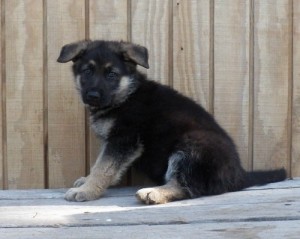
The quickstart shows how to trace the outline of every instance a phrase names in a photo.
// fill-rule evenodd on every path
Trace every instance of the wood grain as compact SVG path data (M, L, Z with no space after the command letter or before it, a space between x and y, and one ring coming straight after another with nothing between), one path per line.
M43 8L42 1L29 0L25 1L12 0L6 2L5 16L6 26L5 30L6 44L6 94L7 106L6 110L7 122L7 154L8 188L43 188L45 183L44 180L44 155L43 128L43 28Z
M294 29L293 30L294 35L293 36L293 83L292 116L292 148L291 171L291 175L294 177L300 174L300 1L294 1L293 6L294 13L293 14L294 17L293 22Z
M215 0L214 50L215 58L214 63L215 75L214 86L214 113L217 120L228 132L233 138L237 146L241 159L243 165L245 169L251 169L251 159L248 158L249 112L249 37L250 29L249 16L250 10L249 5L249 1L242 1L238 2L234 0L227 1Z
M48 154L49 188L66 187L70 187L77 178L85 175L85 114L84 107L80 100L80 97L75 89L73 78L71 71L71 63L65 64L60 64L56 62L61 48L63 45L80 40L85 39L85 10L84 12L85 0L79 0L75 1L69 0L48 0L47 5L47 34L48 66L47 70L48 80Z
M169 35L169 16L170 6L169 1L151 0L146 0L142 1L138 0L131 0L131 40L135 43L147 47L149 54L149 63L150 67L149 71L141 67L138 69L144 73L152 80L165 84L169 84L169 52L169 45L172 40Z
M282 167L288 167L288 130L287 126L288 108L288 103L289 63L290 52L289 45L291 35L289 31L290 27L289 15L291 14L288 0L273 0L259 1L255 0L255 7L254 18L254 36L255 40L254 47L254 143L253 161L254 169L266 169Z
M270 236L274 239L280 239L284 238L297 239L299 231L298 228L297 221L288 222L276 221L268 222L239 222L211 223L209 222L204 225L186 224L183 223L178 225L139 225L132 226L94 227L52 228L6 228L1 230L7 239L18 238L19 234L26 238L32 238L33 234L35 239L50 239L54 238L59 239L64 239L66 234L71 239L75 239L81 236L87 238L107 239L108 238L120 238L129 239L133 238L146 239L169 238L187 238L191 239L208 238L220 239L257 238L269 238Z
M89 0L90 4L90 9L89 7L90 15L90 19L89 23L90 27L90 38L94 40L98 39L109 40L127 40L127 0Z
M191 97L205 108L208 110L209 106L209 60L210 38L210 6L209 1L203 0L193 0L189 1L177 0L173 2L173 87L184 94Z

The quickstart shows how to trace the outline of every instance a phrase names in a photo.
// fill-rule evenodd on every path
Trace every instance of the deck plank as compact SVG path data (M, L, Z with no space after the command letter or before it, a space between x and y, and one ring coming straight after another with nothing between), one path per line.
M143 225L124 227L125 226L107 227L80 227L70 228L66 227L60 228L24 228L26 229L17 228L13 230L9 229L0 229L0 233L6 236L5 239L18 238L22 235L22 238L48 239L59 238L66 238L70 239L79 238L99 239L116 238L162 239L169 238L180 238L199 239L203 238L226 239L242 239L265 238L280 239L284 238L295 239L299 239L299 226L295 223L279 221L281 222L265 222L243 223L208 223L203 226L198 226L193 224L185 225L159 225L153 226Z
M297 238L300 232L300 200L300 179L295 179L259 187L255 187L242 191L215 196L174 202L163 205L148 206L141 204L135 199L134 194L137 188L110 189L102 199L93 201L80 203L63 201L64 189L50 190L22 190L0 191L0 237L5 234L5 238L17 238L21 233L24 238L67 238L90 238L113 238L122 236L126 238L182 238L188 236L192 238L265 238L269 237L275 238Z

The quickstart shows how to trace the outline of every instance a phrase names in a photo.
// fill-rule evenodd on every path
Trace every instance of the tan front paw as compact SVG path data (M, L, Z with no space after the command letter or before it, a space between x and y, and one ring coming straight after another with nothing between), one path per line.
M76 201L78 202L89 201L97 199L101 196L102 192L98 190L100 189L99 188L89 187L85 187L85 185L82 186L77 188L72 188L67 191L64 198L68 201Z
M168 199L162 194L158 188L145 188L137 191L136 196L139 200L146 204L163 204L168 202Z

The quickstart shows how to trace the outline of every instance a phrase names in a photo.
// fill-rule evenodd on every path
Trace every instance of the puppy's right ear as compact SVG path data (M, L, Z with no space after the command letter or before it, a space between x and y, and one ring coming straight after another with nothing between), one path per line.
M60 55L57 60L57 62L64 63L71 61L71 60L74 61L84 53L88 46L90 42L91 41L81 41L79 42L68 44L62 47L60 54Z
M126 42L121 42L121 50L125 59L128 61L131 61L138 65L142 66L148 69L149 69L148 58L148 52L147 48L142 46Z

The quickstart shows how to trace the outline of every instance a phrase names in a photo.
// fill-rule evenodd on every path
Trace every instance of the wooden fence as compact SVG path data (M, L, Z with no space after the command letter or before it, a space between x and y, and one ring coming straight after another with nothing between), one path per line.
M1 10L0 87L1 96L0 115L0 188L46 188L69 187L76 178L86 174L96 157L98 145L87 125L87 115L73 87L70 65L61 65L56 62L61 46L67 43L86 38L101 39L129 40L146 46L150 53L150 69L145 72L154 80L168 84L199 102L214 115L219 122L233 137L237 143L244 167L249 170L285 167L291 176L300 176L300 1L291 0L135 0L1 0L0 5ZM135 173L126 177L129 183L139 183Z

